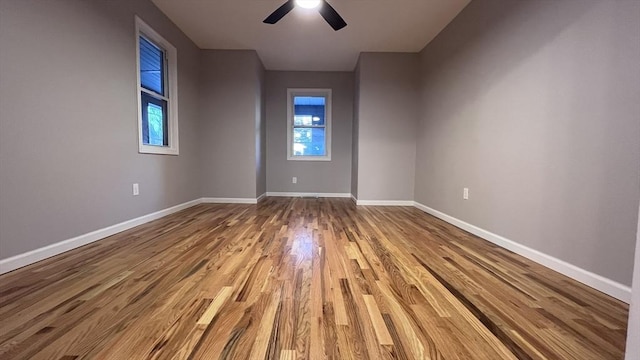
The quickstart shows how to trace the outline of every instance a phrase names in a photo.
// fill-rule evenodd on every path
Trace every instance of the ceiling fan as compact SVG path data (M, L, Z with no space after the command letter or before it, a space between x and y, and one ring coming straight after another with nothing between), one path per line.
M331 27L336 31L337 31L343 28L347 25L343 18L338 13L326 0L287 0L286 2L267 17L263 22L269 24L275 24L291 11L297 5L306 8L316 8L320 14Z

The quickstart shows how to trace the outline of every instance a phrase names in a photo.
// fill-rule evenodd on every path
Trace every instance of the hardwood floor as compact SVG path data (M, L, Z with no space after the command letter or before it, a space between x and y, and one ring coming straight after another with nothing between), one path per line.
M445 223L411 207L357 207L348 199L303 199L269 198L257 205L200 205L0 277L0 359L451 359L622 359L625 342L627 305Z

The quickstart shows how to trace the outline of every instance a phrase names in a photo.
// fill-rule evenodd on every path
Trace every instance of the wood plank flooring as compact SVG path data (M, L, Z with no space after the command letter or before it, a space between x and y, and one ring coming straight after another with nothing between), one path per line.
M410 207L357 207L348 199L314 199L268 198L258 205L202 204L39 263L0 276L0 359L439 359L622 359L625 344L627 305Z

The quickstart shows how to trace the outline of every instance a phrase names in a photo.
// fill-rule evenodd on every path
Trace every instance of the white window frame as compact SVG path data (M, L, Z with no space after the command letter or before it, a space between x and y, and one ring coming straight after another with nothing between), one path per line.
M139 153L156 154L175 155L179 155L178 114L177 57L177 52L176 48L136 15L135 17L136 70L137 85L138 121L138 135ZM141 86L140 71L140 36L143 36L161 48L165 52L166 74L166 95L162 96ZM144 144L142 125L142 105L141 92L145 92L157 97L159 97L167 102L167 108L168 145L164 146L148 145Z
M327 89L289 88L287 91L287 160L308 161L331 161L331 147L332 119L332 89ZM293 155L293 141L294 119L295 112L294 109L294 96L320 96L325 97L325 142L326 156L300 156Z

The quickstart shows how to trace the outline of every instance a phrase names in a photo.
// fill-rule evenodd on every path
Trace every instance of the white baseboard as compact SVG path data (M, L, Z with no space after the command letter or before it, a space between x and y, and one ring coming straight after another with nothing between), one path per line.
M0 275L31 264L62 253L107 237L143 224L163 217L201 203L201 199L197 199L188 202L123 222L82 235L55 243L50 245L5 259L0 259Z
M223 203L244 204L257 204L258 200L257 198L217 198L205 197L207 198L202 198L202 203Z
M529 259L578 281L624 302L629 303L631 298L631 287L619 283L571 264L559 259L493 233L426 206L415 201L414 206L419 209L464 230Z
M358 199L352 194L350 195L352 196L350 196L353 202L357 204Z
M299 192L267 192L265 196L278 197L307 197L330 198L347 198L351 197L351 193L321 193Z
M266 192L257 197L256 202L260 202L262 200L266 197Z
M356 199L356 205L371 206L414 206L414 201L400 200L360 200Z

